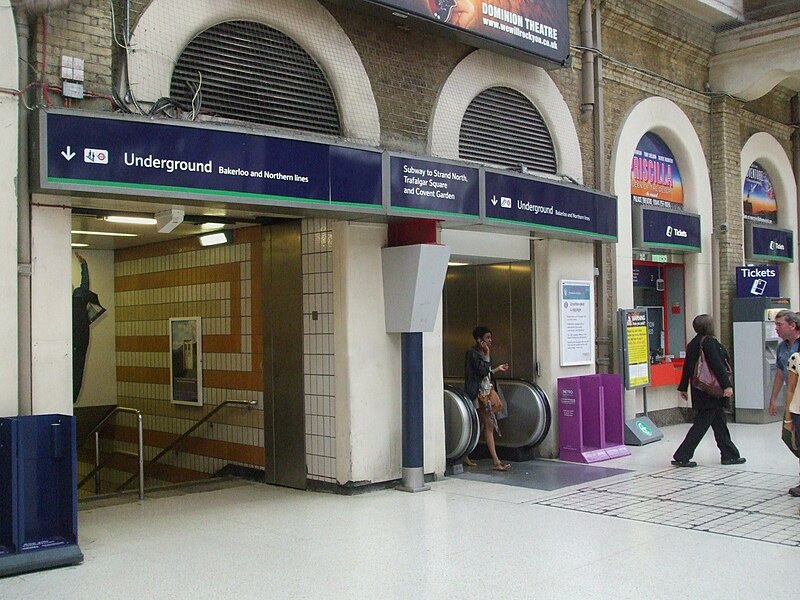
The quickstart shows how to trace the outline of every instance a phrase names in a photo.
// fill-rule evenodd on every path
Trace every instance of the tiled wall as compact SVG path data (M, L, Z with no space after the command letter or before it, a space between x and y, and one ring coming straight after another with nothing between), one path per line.
M333 236L331 221L322 219L308 219L303 221L301 230L302 240L304 341L304 358L306 433L306 455L308 478L329 482L336 482L335 463L336 459L334 393L333 316Z
M263 469L264 464L261 293L261 236L259 228L236 229L234 244L209 248L198 248L194 238L117 251L115 258L115 281L118 404L142 410L145 430L146 458L150 458L224 400L256 400L256 409L226 407L213 418L213 426L204 425L194 433L180 452L171 452L160 460L164 466L155 478L173 481L207 477L230 463ZM334 394L332 228L329 220L307 219L301 225L302 244L306 462L309 479L336 483ZM170 403L169 399L169 317L202 317L203 367L203 408ZM135 451L135 430L132 419L121 416L116 436L124 450Z
M264 466L262 340L260 314L261 235L258 227L236 230L234 244L207 248L199 247L194 237L147 246L117 251L115 258L115 283L118 404L142 410L147 458L153 456L216 406L227 400L257 401L257 408L225 407L191 436L179 452L171 452L158 461L165 466L156 471L156 479L178 481L211 475L230 463L260 468ZM169 402L170 386L169 318L201 316L203 351L203 407L176 405ZM128 442L129 450L134 450L135 429L118 426L117 437Z

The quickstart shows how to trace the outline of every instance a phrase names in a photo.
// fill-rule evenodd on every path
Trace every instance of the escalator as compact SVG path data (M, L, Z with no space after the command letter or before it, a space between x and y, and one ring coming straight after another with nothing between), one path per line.
M552 423L549 399L539 386L523 379L499 379L498 383L508 407L508 417L500 421L501 436L495 438L498 454L508 460L528 460L533 458L533 449L543 441L548 433ZM478 414L472 403L462 392L463 380L452 378L445 378L444 401L446 454L448 463L454 464L464 456L476 449L480 435Z

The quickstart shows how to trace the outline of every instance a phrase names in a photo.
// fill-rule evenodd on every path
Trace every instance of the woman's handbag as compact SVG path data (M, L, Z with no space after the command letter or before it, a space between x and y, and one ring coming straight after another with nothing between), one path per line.
M724 395L724 391L716 375L710 367L704 353L703 344L705 337L702 337L700 344L700 351L692 380L692 386L715 398L722 398ZM731 374L730 366L726 359L725 366L730 378Z
M479 393L479 398L484 404L489 403L492 413L497 413L503 410L503 404L502 400L494 387L494 385L491 381L490 375L486 375L481 382Z

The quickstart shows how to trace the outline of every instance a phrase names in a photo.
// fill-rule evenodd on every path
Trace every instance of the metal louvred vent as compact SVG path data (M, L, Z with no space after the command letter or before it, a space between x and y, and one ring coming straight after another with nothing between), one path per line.
M341 131L337 106L331 89L321 69L305 50L282 32L259 23L243 21L231 21L214 26L195 37L183 51L173 72L170 89L171 97L190 109L194 95L192 87L200 84L201 110L226 118L318 133L339 135Z
M552 141L548 128L535 106L521 93L507 87L493 87L484 91L474 98L466 110L461 126L459 138L459 157L509 168L519 168L520 164L534 171L556 174L557 170L556 158Z

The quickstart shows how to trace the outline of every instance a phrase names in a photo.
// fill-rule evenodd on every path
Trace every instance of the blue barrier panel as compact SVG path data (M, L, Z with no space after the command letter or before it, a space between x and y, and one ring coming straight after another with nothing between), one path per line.
M15 517L17 513L17 495L12 491L16 489L16 470L13 466L17 463L16 452L17 421L10 419L0 419L0 557L16 552L18 538Z
M10 575L79 563L84 559L77 544L77 485L76 429L74 417L63 415L34 415L0 419L0 451L3 465L0 469L0 489L8 491L9 501L0 501L0 536L7 532L9 544L3 544L6 553L0 554L0 576Z

